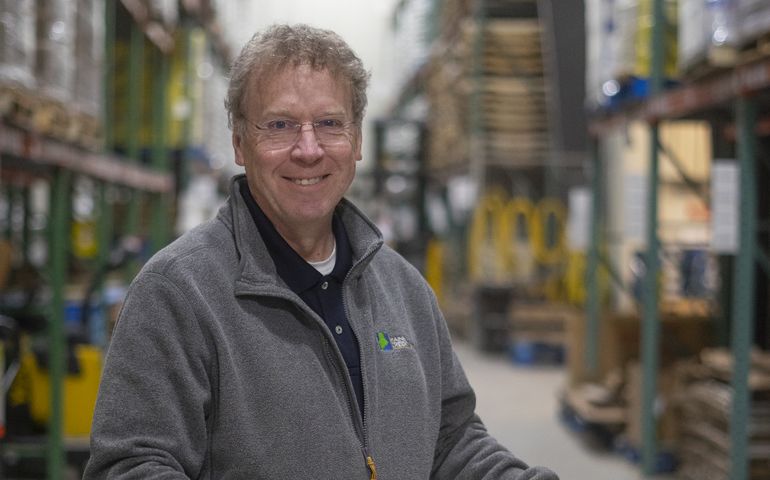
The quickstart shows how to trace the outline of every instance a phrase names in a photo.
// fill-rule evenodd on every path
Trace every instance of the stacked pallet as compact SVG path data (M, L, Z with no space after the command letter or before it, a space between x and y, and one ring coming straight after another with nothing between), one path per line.
M500 18L533 18L537 16L537 2L534 0L484 0L484 7L486 14L491 17Z
M428 168L434 173L462 169L467 163L469 147L469 138L467 131L468 106L469 102L467 89L463 86L463 73L461 65L453 51L448 49L442 57L438 57L432 62L426 82L426 90L431 106L429 122L431 126L431 133L428 139Z
M679 474L685 479L700 480L727 480L731 468L729 427L732 408L732 394L729 382L732 375L732 358L726 349L707 349L701 353L699 362L681 366L681 377L677 405L680 412L679 440L681 465ZM749 432L748 459L751 480L770 480L770 353L755 351L752 355L752 366L749 376L749 384L752 394L751 416L748 420Z
M432 175L452 174L474 164L484 169L495 167L498 171L543 166L548 152L549 138L547 124L543 53L541 46L541 27L537 18L536 2L529 0L503 0L485 3L483 20L479 20L469 0L451 0L443 4L438 22L442 31L435 45L426 77L426 87L431 129L428 150L429 169Z
M473 16L474 0L445 0L441 2L441 8L439 9L438 30L442 41L447 42L452 42L459 32L461 23Z
M548 130L546 111L546 90L544 78L543 59L540 39L541 29L537 19L507 19L491 19L486 22L480 44L481 63L480 68L481 74L476 83L479 89L479 109L481 126L483 134L485 164L509 167L526 167L543 165L548 149ZM477 27L469 24L465 30L466 43L473 42Z
M510 346L509 353L514 363L533 364L560 364L564 362L566 355L566 335L567 327L580 312L571 306L540 302L530 303L520 302L513 305L510 310L509 342Z
M467 79L466 60L471 53L467 45L460 40L461 25L472 16L473 1L469 0L448 0L443 2L439 11L438 25L440 34L432 47L432 53L425 77L425 91L429 105L428 122L431 127L427 148L428 168L432 175L440 175L462 170L467 167L469 155L468 117L469 113L469 91Z

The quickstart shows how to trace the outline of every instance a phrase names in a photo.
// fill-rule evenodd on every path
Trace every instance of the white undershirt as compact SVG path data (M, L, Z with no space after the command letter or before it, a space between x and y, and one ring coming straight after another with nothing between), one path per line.
M330 255L327 259L316 262L310 261L307 262L312 266L324 276L330 274L333 270L336 263L336 240L332 251Z

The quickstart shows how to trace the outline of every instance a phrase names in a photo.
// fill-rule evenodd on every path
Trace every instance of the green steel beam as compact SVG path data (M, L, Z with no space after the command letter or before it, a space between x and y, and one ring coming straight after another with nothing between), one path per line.
M144 77L144 49L145 41L144 34L141 29L136 23L132 22L130 35L128 77L127 123L128 129L126 133L127 151L127 156L136 163L141 162L141 131L144 97L142 93ZM138 235L141 206L141 195L137 189L132 192L127 215L127 234L132 235Z
M737 100L736 110L738 133L737 150L740 170L739 247L735 262L731 338L731 346L734 362L732 381L733 396L730 429L730 455L731 463L730 476L731 480L749 480L748 442L748 421L751 409L751 400L748 379L750 368L750 354L753 336L755 300L756 225L757 219L756 148L754 129L756 121L756 106L751 99L742 97Z
M650 163L648 175L647 222L647 235L646 270L643 286L643 298L641 336L641 355L643 372L642 391L642 460L643 472L648 475L654 473L657 454L657 422L654 410L655 399L657 395L657 378L659 366L659 341L660 331L658 305L658 280L659 268L657 227L659 158L654 146L659 134L658 125L652 125L649 133L653 139L651 143Z
M588 254L586 272L587 298L587 313L585 339L584 363L589 376L594 377L598 375L598 356L600 325L600 307L598 274L599 258L599 246L601 234L601 205L602 199L601 190L603 170L599 141L595 139L592 143L593 164L592 175L591 232L591 241Z
M5 191L7 214L4 232L3 233L5 239L10 241L12 238L12 212L14 201L14 187L11 185L7 185Z
M96 269L100 272L106 272L112 245L113 217L112 205L109 200L109 192L112 186L105 182L101 182L98 187L97 194L98 195L99 215L97 222L97 237L98 253ZM98 284L94 286L94 293L101 299L103 291L104 276L98 277Z
M104 149L109 152L113 151L115 146L114 126L115 120L115 108L114 104L115 92L115 55L117 2L107 1L105 5L104 55L102 76L103 80L103 117ZM111 247L111 236L113 225L112 208L108 198L111 186L106 182L101 181L98 186L97 191L98 214L97 223L97 241L98 251L95 268L97 272L105 271L109 258ZM94 291L98 298L102 298L104 278L100 275L95 280ZM90 304L91 298L86 300Z
M22 241L21 245L23 262L26 265L29 261L29 253L31 242L31 188L29 185L25 185L21 191L23 210L24 214L23 218Z
M757 260L762 268L764 269L766 275L770 276L770 257L759 245L755 245L755 253L757 257Z
M116 25L116 14L117 2L111 1L105 2L105 10L104 51L102 76L103 80L103 131L106 151L111 151L114 147L114 118L115 76L115 47Z
M155 51L153 57L153 61L155 65L155 75L153 79L152 92L153 105L152 116L152 121L154 136L153 141L152 158L153 168L158 171L167 171L169 167L169 156L166 141L168 137L167 107L167 87L169 75L169 67L170 59L159 52ZM152 211L151 246L153 253L159 250L167 243L169 236L169 194L164 192L152 195L153 206Z
M469 127L470 135L470 149L469 153L471 178L477 182L479 196L484 194L486 182L484 164L484 131L482 123L481 103L483 76L483 68L482 53L484 49L484 31L486 23L486 0L476 0L473 13L476 29L472 44L472 91L470 97L470 123Z
M608 257L605 253L599 252L599 261L600 265L606 269L609 275L615 286L619 288L629 295L633 296L633 291L624 281L620 273L617 268Z
M144 100L143 88L144 84L145 42L144 34L139 26L132 21L130 27L128 74L129 81L127 96L126 120L127 130L125 134L127 157L136 164L140 163L142 142L141 134ZM140 219L143 197L141 191L135 189L130 191L130 198L126 214L124 235L135 236L140 235ZM126 264L124 273L127 281L132 279L139 267L135 261L130 261Z
M659 151L659 125L654 121L650 126L650 161L648 171L648 188L646 229L647 235L646 272L644 280L643 309L641 332L642 390L642 470L646 475L655 474L657 453L657 422L654 410L654 406L657 393L657 380L659 365L659 351L660 323L658 305L659 242L657 233L658 223ZM652 51L650 74L650 96L661 93L663 82L664 48L664 32L666 20L664 14L664 0L653 0L652 5L652 13L653 23L650 47Z
M14 241L14 235L13 214L17 199L18 187L12 184L7 185L6 193L7 215L4 234L5 238L10 241Z
M192 84L195 73L196 65L193 64L192 57L192 48L193 26L189 19L184 21L182 34L183 36L184 60L184 75L183 96L185 100L190 106L182 124L182 141L180 147L182 153L181 158L179 185L180 190L188 186L190 175L190 159L188 153L191 142L192 132L192 121L195 109L192 105Z
M60 480L63 476L65 464L65 453L63 445L63 386L66 358L65 351L66 345L64 327L64 294L67 272L67 261L69 232L71 172L61 169L56 172L51 195L50 239L49 248L50 285L52 294L48 326L49 368L50 384L50 419L48 429L48 440L46 462L48 480Z

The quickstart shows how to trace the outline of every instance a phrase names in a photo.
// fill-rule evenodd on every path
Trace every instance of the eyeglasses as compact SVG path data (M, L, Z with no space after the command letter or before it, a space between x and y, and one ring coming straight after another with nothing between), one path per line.
M341 144L349 141L350 128L354 123L335 118L324 118L310 122L299 122L284 119L268 121L262 124L258 124L247 120L248 123L256 128L260 136L259 141L264 144L267 148L276 150L291 147L299 140L302 130L305 125L311 126L318 141L321 145L328 146Z

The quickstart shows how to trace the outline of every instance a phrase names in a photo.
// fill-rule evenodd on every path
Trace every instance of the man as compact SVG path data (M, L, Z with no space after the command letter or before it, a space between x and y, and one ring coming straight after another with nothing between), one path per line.
M449 335L433 294L418 272L384 243L376 227L343 196L354 177L356 161L361 160L361 127L369 75L346 43L332 32L301 25L273 27L253 37L233 64L227 102L236 162L245 167L245 176L234 177L229 200L215 219L189 232L151 259L132 283L110 345L95 414L87 478L390 479L556 479L547 469L530 469L490 437L474 411L475 397L451 348Z

